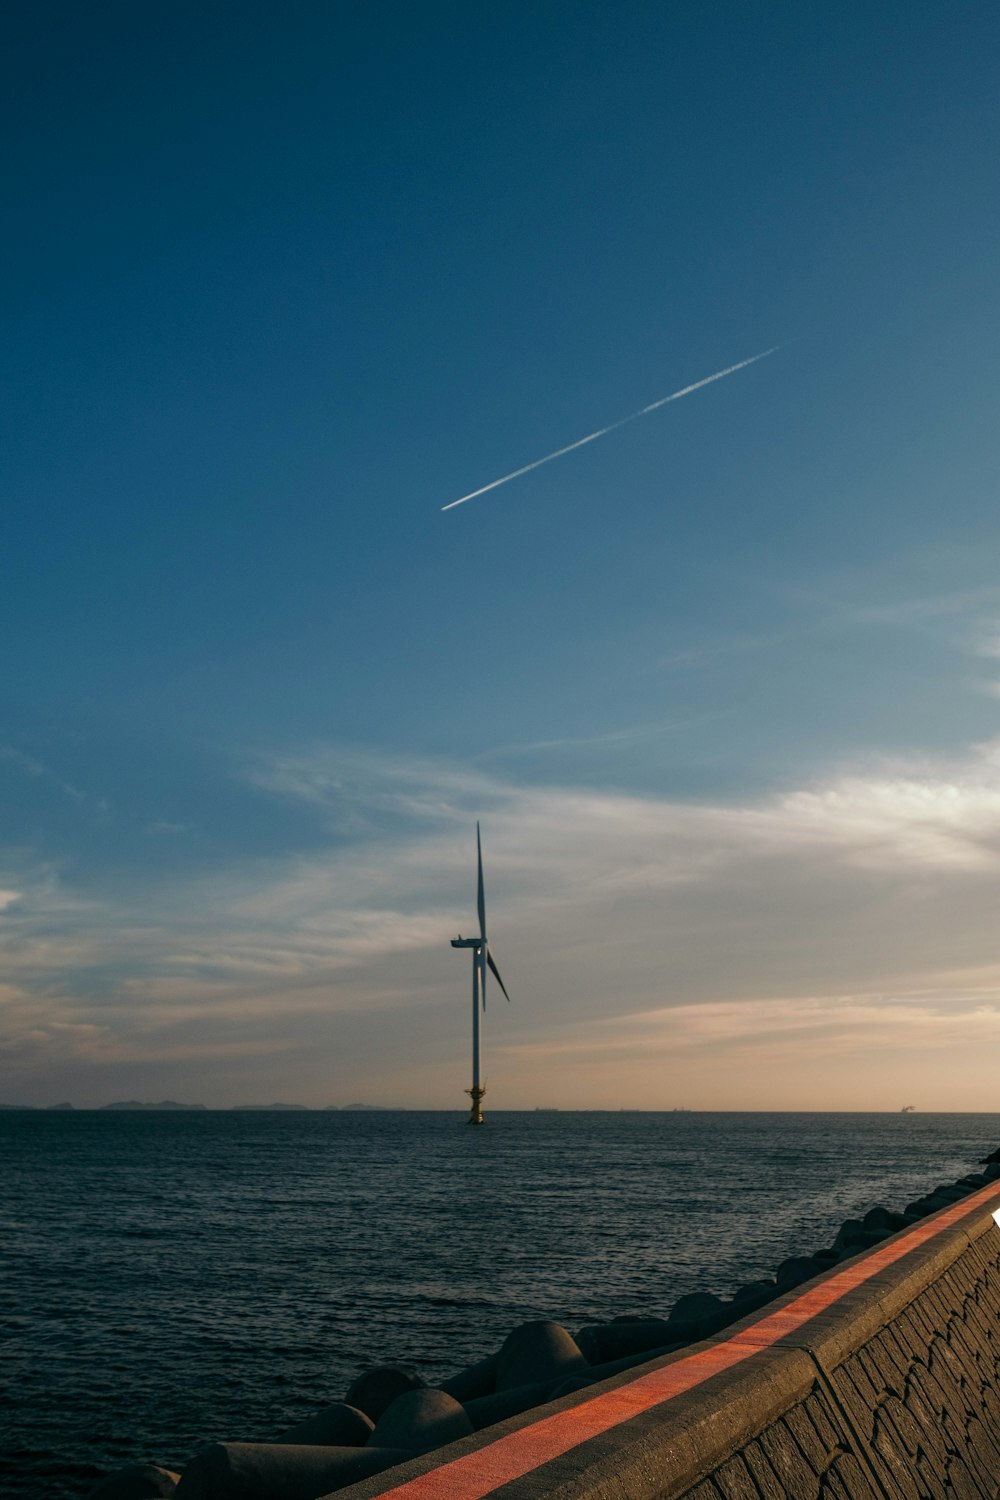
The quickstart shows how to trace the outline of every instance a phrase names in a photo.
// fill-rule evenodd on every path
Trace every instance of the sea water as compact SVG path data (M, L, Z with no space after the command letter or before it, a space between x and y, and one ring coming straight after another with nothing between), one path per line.
M487 1354L524 1319L549 1318L575 1328L625 1312L665 1316L678 1295L699 1289L727 1295L743 1282L772 1276L782 1258L828 1245L842 1220L880 1203L895 1208L964 1173L1000 1142L1000 1115L496 1112L479 1131L445 1112L1 1113L0 1286L0 1491L12 1500L77 1500L106 1471L140 1459L179 1469L199 1446L215 1440L268 1440L342 1394L361 1368L399 1362L432 1382Z

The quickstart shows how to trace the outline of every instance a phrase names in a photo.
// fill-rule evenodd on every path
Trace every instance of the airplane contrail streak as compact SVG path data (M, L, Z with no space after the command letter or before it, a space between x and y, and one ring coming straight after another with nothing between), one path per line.
M442 511L446 511L480 496L572 451L592 442L625 425L669 403L677 400L761 360L778 350L781 346L774 347L741 361L657 400L630 414L592 433L510 473L441 507Z

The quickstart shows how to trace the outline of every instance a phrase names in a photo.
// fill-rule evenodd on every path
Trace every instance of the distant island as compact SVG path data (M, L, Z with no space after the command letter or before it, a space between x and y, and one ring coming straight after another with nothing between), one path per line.
M206 1106L202 1104L185 1104L170 1100L166 1100L158 1102L142 1102L134 1100L111 1102L100 1107L104 1110L115 1111L174 1111L205 1110Z
M166 1111L207 1112L211 1109L221 1112L284 1112L385 1111L390 1107L357 1102L343 1106L333 1105L317 1107L291 1103L249 1104L213 1107L200 1103L190 1104L169 1100L154 1102L133 1100L113 1101L100 1106L84 1106L85 1109L120 1112L162 1112ZM43 1106L14 1103L0 1102L0 1112L37 1112L74 1111L77 1107L68 1102Z
M42 1106L8 1103L0 1103L0 1111L38 1111L42 1112L65 1111L73 1111L75 1107L70 1103L61 1103L52 1105Z

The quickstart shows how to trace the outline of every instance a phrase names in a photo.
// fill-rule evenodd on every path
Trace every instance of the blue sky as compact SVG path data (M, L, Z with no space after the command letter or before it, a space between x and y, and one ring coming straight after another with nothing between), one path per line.
M533 4L50 4L9 6L3 21L6 232L2 249L3 721L0 727L1 1099L89 1104L120 1096L462 1106L469 978L447 939L472 926L474 821L482 818L496 950L515 1003L488 1011L490 1104L994 1108L991 1045L1000 1035L1000 525L997 518L998 13L991 4L561 3ZM777 344L774 355L453 511L446 503L664 395Z

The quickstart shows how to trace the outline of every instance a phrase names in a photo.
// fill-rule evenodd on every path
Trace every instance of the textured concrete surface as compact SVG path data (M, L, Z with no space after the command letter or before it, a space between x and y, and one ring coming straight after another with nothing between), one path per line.
M337 1492L340 1500L478 1500L487 1495L509 1500L823 1500L994 1500L1000 1493L1000 1233L990 1214L1000 1203L1000 1186L993 1183L859 1254L702 1343L661 1357Z

